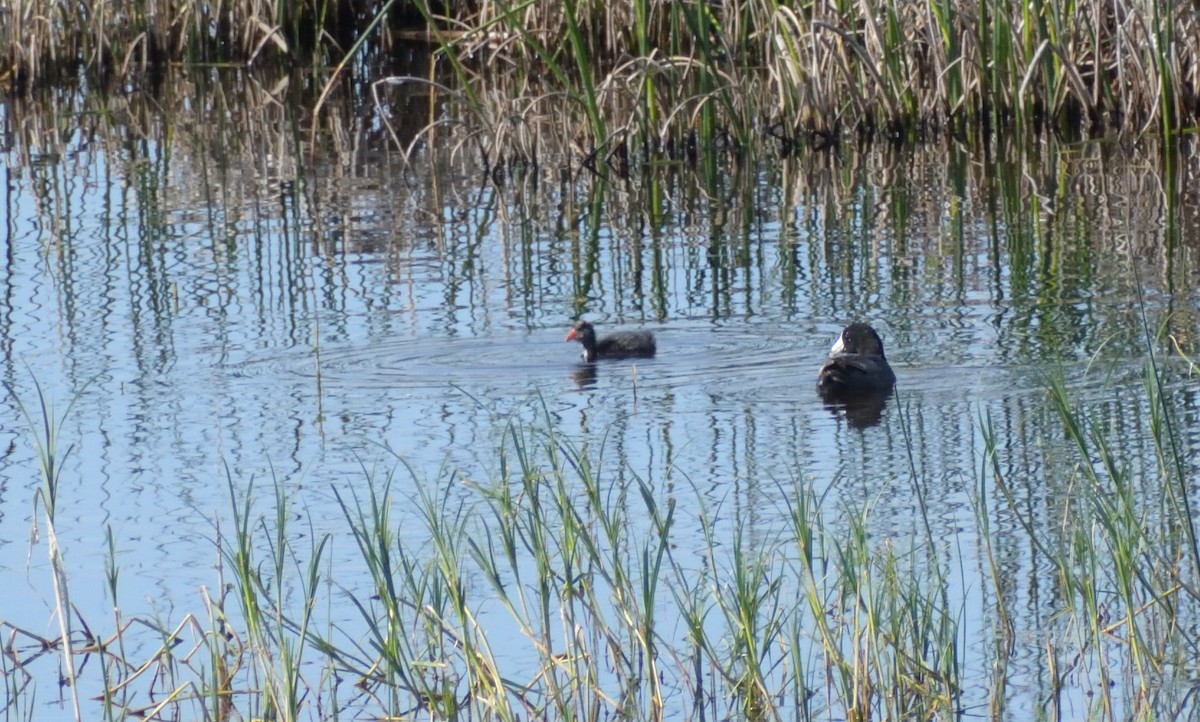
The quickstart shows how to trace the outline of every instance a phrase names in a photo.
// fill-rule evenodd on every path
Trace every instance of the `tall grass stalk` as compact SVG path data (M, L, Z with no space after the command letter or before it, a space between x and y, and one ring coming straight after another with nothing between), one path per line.
M991 679L989 700L992 717L998 719L1004 717L1008 679L1008 662L1013 650L1015 625L1008 606L1009 586L996 560L995 541L992 529L992 518L995 508L991 503L990 487L1000 479L991 473L998 464L999 453L997 439L991 417L982 413L977 421L983 444L977 488L973 501L973 507L986 569L983 575L991 584L994 601L995 621L992 633L995 646L995 665Z
M450 637L461 658L467 677L467 688L471 701L481 704L494 718L507 722L517 719L517 714L510 703L508 682L502 675L485 632L481 628L472 604L463 567L467 532L462 515L464 508L452 512L448 502L450 494L435 496L419 488L419 507L431 537L434 569L439 576L439 587L446 598L445 613L436 614L432 619L442 631Z
M1177 666L1175 660L1194 654L1193 642L1176 634L1196 593L1183 573L1195 570L1194 554L1180 498L1173 492L1176 470L1160 462L1160 475L1135 475L1131 460L1124 457L1121 446L1114 446L1105 425L1072 401L1060 377L1049 380L1049 400L1077 454L1076 476L1066 481L1057 529L1040 528L1033 517L1034 509L1021 510L994 454L989 454L993 479L1030 539L1055 566L1065 594L1063 614L1067 636L1077 647L1073 656L1049 643L1044 651L1049 664L1061 670L1063 658L1072 659L1070 667L1053 675L1054 690L1059 690L1065 676L1080 668L1098 691L1093 701L1097 715L1145 718L1163 708L1155 693L1164 687L1164 675ZM1161 402L1161 379L1151 362L1145 388L1152 408L1150 432L1161 461L1170 458L1170 446L1179 443L1171 426L1153 417L1172 410ZM987 448L996 448L989 424L984 430Z
M664 708L658 670L659 654L656 624L658 583L674 513L669 507L664 515L645 486L640 496L656 531L633 553L632 541L626 538L628 497L621 490L615 499L601 494L598 475L585 454L553 433L530 437L510 425L501 454L503 474L497 483L482 490L495 523L486 525L486 544L472 543L472 556L491 583L497 596L526 635L534 642L548 688L550 705L556 715L593 718L609 703L635 717L662 718ZM606 695L601 688L600 653L606 653L619 692ZM520 549L531 552L534 575L524 585ZM594 640L579 637L587 629Z
M597 144L607 143L607 132L598 107L596 93L592 78L593 63L586 49L577 15L579 6L576 0L563 0L562 5L564 17L566 21L566 33L576 65L581 100L590 122L592 132Z
M606 624L612 641L622 640L629 652L613 656L621 694L619 708L634 715L641 698L637 692L645 681L651 685L650 705L656 716L661 715L661 698L656 683L647 674L657 663L653 633L655 610L642 608L638 600L653 597L657 579L639 579L635 570L638 556L629 533L632 511L627 485L614 485L605 495L603 467L592 463L581 450L553 436L546 443L551 468L573 469L576 473L575 479L561 473L555 475L554 500L565 529L570 529L570 541L583 551L582 563L594 570L591 583L582 590L588 616L597 619L613 618Z
M228 588L223 582L223 566L218 566L220 592L215 598L206 592L204 596L208 626L207 639L208 669L199 676L199 694L213 717L220 720L228 719L235 708L233 684L239 671L243 648L234 623L226 616L224 603Z
M1186 534L1188 556L1192 566L1193 578L1200 584L1200 541L1197 537L1189 479L1177 429L1178 423L1174 411L1169 402L1157 356L1154 351L1157 339L1151 334L1150 325L1145 315L1145 304L1139 304L1142 327L1148 351L1145 385L1149 401L1151 428L1161 472L1167 481L1167 498L1171 505L1171 516ZM1189 374L1193 366L1189 359Z
M58 541L55 524L64 462L74 445L61 449L59 443L61 429L75 401L69 403L60 418L56 419L54 411L37 380L33 379L38 404L36 417L29 411L13 388L6 383L5 387L30 426L33 433L34 445L40 471L41 484L35 493L34 504L35 516L39 501L43 512L43 526L47 541L47 549L54 591L55 615L59 629L62 673L68 686L75 720L83 720L79 699L74 657L72 627L72 608L65 559Z
M725 583L712 591L716 606L721 613L729 636L727 658L721 670L740 703L740 712L746 719L759 720L767 718L772 707L773 671L773 648L782 634L786 607L782 598L782 578L772 573L770 557L775 551L770 548L747 550L747 532L740 523L734 534L731 555L724 573ZM717 569L725 566L710 558L709 567ZM710 535L710 553L719 546Z
M318 539L311 526L306 537L313 541L304 564L294 561L293 546L289 539L289 500L280 481L275 481L275 522L266 527L265 542L270 553L265 576L255 550L253 481L241 495L226 470L232 505L234 529L232 543L222 549L233 573L250 650L255 666L253 673L263 692L265 705L258 715L290 722L298 719L307 693L301 678L301 666L320 579L319 570L328 537ZM294 592L298 593L301 608L294 614L288 612L288 598ZM297 564L299 575L290 573L293 562Z
M423 625L416 627L423 636L411 639L404 622L415 610L430 609L434 615L443 616L446 602L439 581L405 554L395 538L391 520L391 476L377 489L375 483L368 485L366 508L355 494L348 500L335 488L335 494L355 540L373 588L372 598L379 607L377 612L365 599L351 594L348 599L358 610L369 633L368 648L356 648L354 655L341 655L342 661L358 672L364 684L381 687L384 691L383 710L396 717L408 712L402 693L412 694L419 705L442 717L452 715L457 706L453 670L438 666L429 651L437 648L429 634L437 635L439 630Z
M542 508L538 501L539 479L532 469L519 468L519 484L500 483L479 488L489 516L496 523L482 525L480 538L468 540L472 559L490 585L497 600L516 623L520 632L534 644L547 691L543 712L548 711L561 718L582 716L583 710L572 707L573 703L585 698L585 694L573 692L562 671L577 666L581 661L556 650L553 620L557 589L551 569L552 549L546 526L540 520ZM503 447L498 458L501 479L509 479L509 455ZM532 555L533 572L527 580L520 559L526 551ZM564 564L570 568L573 562L568 548ZM562 614L567 616L570 603L562 605ZM579 678L569 674L568 679Z
M110 654L105 641L99 640L97 645L103 661L101 669L103 680L103 693L102 698L104 719L114 720L119 717L119 710L127 705L127 694L116 698L112 696L113 691L120 688L119 684L124 676L123 665L119 662L128 658L124 643L124 635L118 634L116 638L116 649ZM107 526L105 535L106 549L105 578L108 595L111 601L113 615L114 629L122 629L124 625L118 593L120 576L115 542L111 525Z

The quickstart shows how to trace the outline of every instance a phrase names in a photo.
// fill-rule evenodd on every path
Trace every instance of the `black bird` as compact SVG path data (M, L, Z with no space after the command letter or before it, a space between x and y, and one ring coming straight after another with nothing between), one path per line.
M582 355L585 362L592 362L600 358L613 359L636 357L653 357L657 351L654 336L648 331L628 331L614 333L603 338L597 339L594 327L588 321L580 320L575 323L565 338L565 342L578 341L583 347Z
M870 325L863 323L853 323L843 329L832 348L828 358L819 371L817 383L819 391L823 397L886 395L894 386L895 376L886 359L881 338Z

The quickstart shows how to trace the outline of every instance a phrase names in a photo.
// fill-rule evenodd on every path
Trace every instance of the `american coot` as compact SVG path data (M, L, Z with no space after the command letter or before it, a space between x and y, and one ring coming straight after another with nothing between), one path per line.
M636 357L651 357L655 355L656 345L654 337L651 333L643 331L631 331L614 333L598 340L594 328L590 322L580 320L573 325L564 341L578 341L583 347L582 355L585 362L592 362L600 358L614 359Z
M818 389L823 396L852 396L888 394L895 383L895 376L885 357L882 340L870 325L863 323L852 323L843 330L832 348L829 357L818 372Z

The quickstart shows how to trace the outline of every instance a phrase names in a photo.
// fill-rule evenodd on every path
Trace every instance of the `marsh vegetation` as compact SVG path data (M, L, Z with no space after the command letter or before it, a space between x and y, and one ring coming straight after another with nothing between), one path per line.
M1061 383L1051 384L1045 399L1073 446L1072 473L1050 509L1034 507L1006 470L1002 440L986 415L976 422L982 440L970 491L976 526L951 539L934 535L928 480L911 469L897 469L920 511L886 538L870 533L877 500L834 502L838 490L797 478L780 484L777 531L765 534L694 497L699 490L606 474L603 447L580 446L560 433L548 415L540 426L510 424L496 430L491 476L419 478L407 493L391 473L334 486L342 531L322 535L279 481L265 491L229 482L230 524L216 527L214 582L198 591L204 611L175 620L121 614L120 560L107 532L105 586L115 605L109 621L65 613L72 585L56 546L56 420L48 414L30 420L45 434L38 448L45 475L39 497L64 636L47 638L3 620L8 716L13 719L40 718L30 688L46 667L61 669L77 718L128 719L492 718L562 718L941 719L967 714L1009 719L1010 677L1013 648L1036 634L1042 714L1049 718L1147 719L1187 715L1194 685L1197 555L1189 471L1157 360L1149 361L1143 391L1157 465L1148 469L1110 437L1101 419L1079 409ZM1014 546L1039 555L1056 612L1031 629L1003 559ZM355 564L332 564L328 551L334 536L353 539ZM704 544L679 543L679 525L698 525ZM981 566L971 574L955 567L966 555ZM1085 708L1073 708L1077 687L1088 690ZM985 603L981 614L966 609L973 599ZM80 702L79 689L100 693Z
M417 3L58 4L34 0L0 11L7 257L0 279L0 571L12 591L0 598L4 719L959 719L1160 719L1194 715L1200 561L1193 519L1200 444L1195 362L1200 336L1200 164L1188 128L1197 123L1197 14L1182 6L1031 3L481 3L444 8ZM814 377L838 329L858 318L881 330L897 377L896 392L864 419L820 402ZM586 364L562 339L575 320L656 333L657 356Z
M790 4L766 0L747 2L504 2L433 4L426 2L232 2L213 5L185 0L67 8L50 0L31 0L7 11L0 38L9 86L29 87L86 74L100 87L154 88L174 65L298 69L307 93L303 107L316 116L339 75L371 88L374 100L396 93L427 95L430 105L453 110L428 116L422 143L443 121L459 127L460 142L494 168L510 163L558 163L542 154L546 148L578 148L588 168L620 172L657 158L709 156L725 148L743 154L834 143L845 134L905 141L945 133L982 137L997 131L1154 135L1168 141L1195 124L1200 107L1200 16L1185 4L987 0L980 2L825 1ZM430 56L436 73L388 73L398 59ZM407 148L413 139L395 136Z

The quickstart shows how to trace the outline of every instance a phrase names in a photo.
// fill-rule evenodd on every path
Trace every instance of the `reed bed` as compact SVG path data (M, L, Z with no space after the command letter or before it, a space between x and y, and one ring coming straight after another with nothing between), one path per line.
M159 2L107 2L71 5L51 0L19 0L0 9L0 41L6 68L2 75L8 82L38 83L74 78L82 67L98 78L114 78L120 82L153 83L152 74L174 64L250 64L275 61L318 63L341 57L353 47L357 32L371 28L370 21L359 23L353 2L258 0L212 4L190 0ZM374 4L373 13L380 13L395 3ZM387 36L371 35L375 42Z
M49 0L26 0L1 12L0 49L6 82L22 86L78 76L80 67L129 87L145 87L172 64L310 68L313 90L304 107L315 112L334 77L354 63L357 84L385 83L377 92L412 83L438 95L447 116L430 119L429 130L446 121L467 127L463 135L490 151L489 163L544 161L536 151L542 137L573 141L586 167L624 172L631 160L709 155L723 148L750 153L764 143L789 151L807 144L828 145L847 133L907 140L942 131L962 133L1015 127L1069 132L1173 135L1195 126L1200 108L1200 16L1185 4L991 0L916 4L886 0L831 0L794 5L768 0L679 3L656 0L611 3L547 2L455 3L452 16L428 0L362 3L243 0L216 5L185 0L68 6ZM436 74L388 73L389 62L414 55L431 55L439 61Z
M1143 4L979 3L815 2L797 6L773 2L709 2L686 4L645 0L626 4L488 3L473 18L444 18L426 10L431 27L466 27L466 32L442 37L441 54L450 59L458 81L454 91L494 137L497 157L537 158L506 129L519 123L526 137L567 135L579 145L585 167L624 175L632 159L693 158L722 152L753 153L773 147L785 153L807 145L826 146L853 132L860 137L911 140L943 132L964 136L1017 128L1029 132L1045 128L1068 133L1174 134L1196 124L1200 20L1193 11Z
M928 509L917 514L908 533L872 534L872 501L834 503L816 484L800 478L780 487L782 525L767 531L721 520L722 510L700 503L693 518L682 517L673 492L634 478L615 485L604 464L604 447L561 435L552 423L504 425L497 433L492 474L487 479L444 468L429 478L399 462L393 472L335 489L358 567L329 561L329 535L291 526L304 517L279 481L264 512L254 486L230 480L231 522L213 526L217 577L199 596L202 610L175 621L121 613L119 560L107 535L112 619L69 607L63 561L51 543L54 615L77 621L52 640L1 619L7 719L31 719L40 684L73 677L74 719L129 719L536 718L947 719L986 712L993 720L1033 714L1007 708L1008 662L1016 645L1026 643L1048 671L1047 718L1154 719L1179 716L1189 709L1200 562L1174 411L1164 400L1162 372L1152 359L1146 370L1145 390L1158 465L1142 465L1053 379L1046 399L1076 451L1075 474L1052 510L1031 506L1007 476L1002 442L985 416L977 427L984 444L976 486L977 528L967 535L992 590L981 610L964 610L970 591L951 569L963 541L932 536ZM1059 603L1036 620L1013 609L1011 584L995 559L1011 546L1032 548L1050 563L1040 568ZM44 404L29 417L41 458L53 461L61 452L55 417ZM925 482L910 469L884 472L907 479L920 502ZM416 477L412 498L396 498L397 473ZM680 544L680 525L701 529L699 550ZM1019 539L997 536L994 519L1014 519ZM1059 708L1066 696L1087 700L1085 710ZM75 695L79 689L100 691L87 701Z

